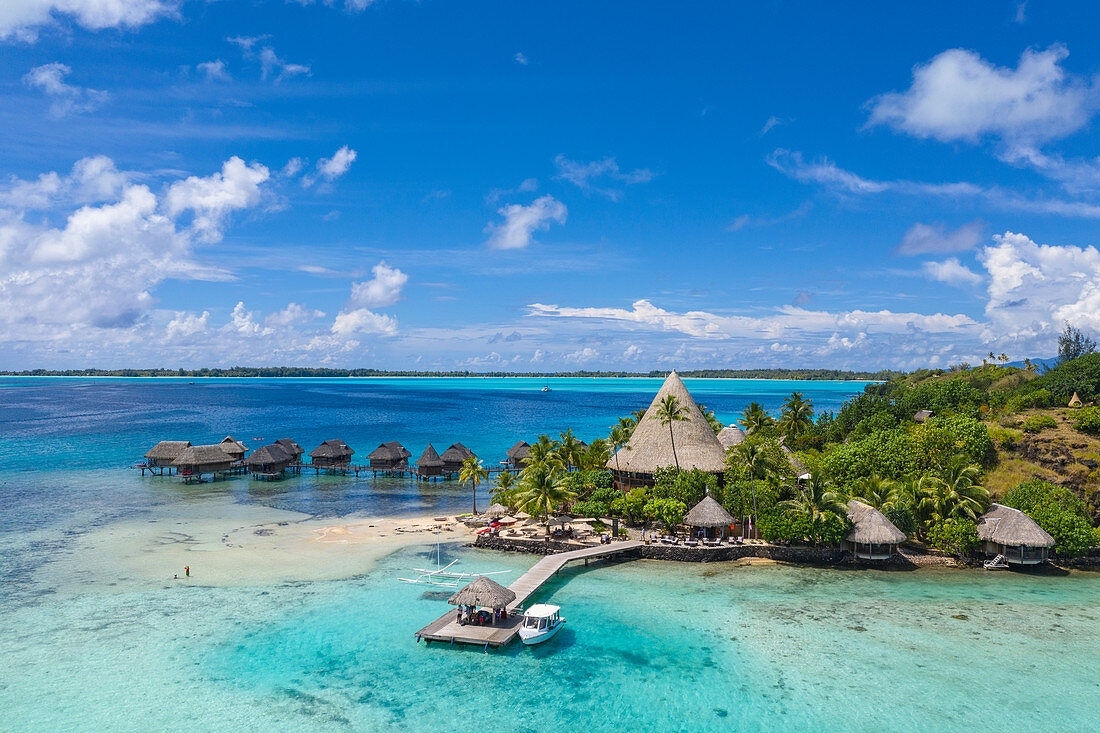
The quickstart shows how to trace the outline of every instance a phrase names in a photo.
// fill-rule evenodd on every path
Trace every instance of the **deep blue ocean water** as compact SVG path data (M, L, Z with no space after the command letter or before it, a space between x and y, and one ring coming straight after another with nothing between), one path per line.
M2 379L0 394L0 730L418 730L461 727L542 730L1080 730L1095 729L1100 707L1100 576L934 571L892 572L640 562L566 570L540 593L564 608L569 624L559 637L537 650L515 647L493 654L416 644L411 633L447 608L440 596L395 579L430 561L430 547L413 545L360 568L353 548L322 556L335 567L316 568L301 543L250 551L248 542L271 527L320 518L398 516L467 510L471 497L456 483L305 475L270 484L241 477L194 486L128 469L158 439L217 441L229 433L251 445L291 436L308 450L325 438L342 437L363 457L381 441L400 439L416 456L430 440L439 450L461 440L492 465L515 440L572 428L583 440L602 436L617 417L649 404L660 380L387 379L363 380L128 380ZM775 409L794 388L806 393L819 409L834 409L864 387L860 383L687 380L690 391L727 423L751 400ZM444 545L444 561L520 574L533 559ZM217 554L245 559L221 568L216 583L203 580ZM197 575L185 584L169 579L186 561Z

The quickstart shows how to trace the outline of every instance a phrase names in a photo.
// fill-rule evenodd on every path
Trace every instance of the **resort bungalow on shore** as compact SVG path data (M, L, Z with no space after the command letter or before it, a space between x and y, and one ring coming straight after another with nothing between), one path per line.
M1055 544L1055 539L1023 512L1000 504L994 503L989 511L980 517L976 525L977 534L982 543L983 552L990 556L1003 555L1008 563L1027 565L1038 564L1047 560L1050 547Z
M407 459L412 455L403 445L396 441L391 441L382 444L368 455L370 468L374 470L403 470L408 468Z
M190 446L185 448L171 464L177 469L177 475L186 477L188 481L192 479L201 480L202 474L213 474L230 470L234 462L232 457L227 453L222 444Z
M172 469L172 463L186 448L191 447L190 441L161 441L143 456L147 459L147 467L166 468Z
M526 462L530 447L528 443L524 441L520 441L515 444L507 451L506 455L509 466L514 469L522 469Z
M846 544L856 558L868 560L888 560L896 554L898 545L905 541L906 537L889 519L878 510L860 501L852 500L847 503L847 516L854 526L846 539Z
M303 454L304 456L304 449L292 439L286 438L275 440L275 443L283 448L292 458L292 462L299 462Z
M419 478L429 478L442 476L443 462L437 452L430 443L416 463L416 473Z
M455 443L450 446L440 457L442 461L442 472L445 474L456 474L460 472L464 460L468 457L477 457L472 451L461 443Z
M313 465L322 468L346 468L349 464L354 451L344 441L337 439L325 440L321 445L309 453Z
M716 536L720 538L726 536L735 520L715 499L708 494L703 499L684 515L683 522L684 524L704 531L706 538L712 538Z
M626 446L611 457L607 464L613 475L617 486L624 491L641 486L653 486L653 474L659 468L677 466L685 470L698 469L718 476L721 483L725 468L726 452L677 373L673 371L669 375L634 430ZM680 408L686 408L685 420L671 422L671 430L675 440L675 454L668 425L662 425L656 414L662 400L669 394L676 396Z
M282 476L284 471L294 458L279 442L268 445L262 446L251 453L244 461L250 473L257 478L267 478L274 479Z
M746 435L744 431L739 427L731 424L725 427L718 433L717 438L720 444L727 450L744 442Z
M235 439L231 436L228 436L222 440L220 444L225 452L235 461L242 461L247 451L247 446L242 442Z

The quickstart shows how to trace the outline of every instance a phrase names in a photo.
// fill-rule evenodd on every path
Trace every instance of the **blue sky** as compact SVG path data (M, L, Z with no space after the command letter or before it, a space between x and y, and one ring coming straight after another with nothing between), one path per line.
M1100 165L1094 132L1100 101L1099 7L1089 4L1003 2L851 5L844 12L816 3L573 3L225 0L4 0L0 16L0 323L2 368L289 364L433 369L516 370L797 366L860 368L940 366L1004 351L1014 358L1049 355L1065 321L1100 332Z

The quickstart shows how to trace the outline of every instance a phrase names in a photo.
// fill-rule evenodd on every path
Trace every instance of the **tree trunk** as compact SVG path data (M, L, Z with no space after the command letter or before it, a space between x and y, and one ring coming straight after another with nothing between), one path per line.
M679 471L680 467L679 468L678 457L676 452L675 445L674 436L672 428L672 423L670 420L669 424L670 434L670 441L672 449L674 456L674 461L676 465L677 470Z

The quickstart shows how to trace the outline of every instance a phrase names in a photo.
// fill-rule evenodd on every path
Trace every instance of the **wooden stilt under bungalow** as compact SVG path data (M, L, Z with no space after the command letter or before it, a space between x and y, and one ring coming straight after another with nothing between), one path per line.
M416 475L420 478L433 478L442 476L443 462L433 446L429 444L416 463Z
M659 468L678 466L685 470L697 469L717 475L721 483L725 469L726 452L677 373L673 371L669 375L639 422L626 446L613 455L606 465L611 470L620 489L626 491L637 486L653 486L653 473ZM671 426L662 424L656 416L660 403L670 394L676 397L680 407L685 409L685 420L671 422Z
M369 465L373 471L390 471L405 470L409 467L407 459L412 455L403 445L396 441L391 441L382 444L368 455Z
M1030 565L1042 563L1048 559L1049 550L1055 543L1054 538L1023 512L1000 504L994 503L989 511L980 517L976 525L977 534L982 543L984 553L989 556L1002 555L1009 564Z
M309 454L314 467L328 469L341 469L346 470L349 466L354 450L343 441L338 439L326 440Z
M191 443L187 441L161 441L145 454L146 464L142 471L143 476L146 468L159 470L161 476L166 469L170 474L173 468L172 463L186 448L191 447Z
M215 474L229 471L233 466L234 461L221 444L190 446L183 450L172 463L180 476L185 477L188 482L195 480L201 481L202 474Z
M461 443L455 443L450 446L440 457L442 461L442 473L450 475L458 474L465 459L469 457L477 457L472 451Z
M905 541L906 537L889 519L878 510L860 501L852 500L847 503L847 517L854 525L845 542L856 558L870 560L887 560L896 554L898 545Z
M707 538L722 537L726 536L734 523L734 518L709 494L684 515L683 523L688 526L702 530Z
M250 473L255 477L261 479L273 479L282 477L286 469L294 459L281 444L275 443L262 446L251 453L244 461Z

